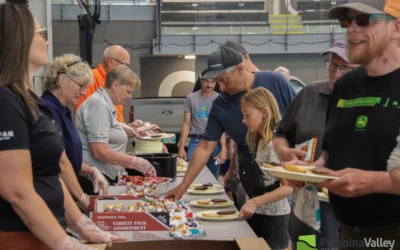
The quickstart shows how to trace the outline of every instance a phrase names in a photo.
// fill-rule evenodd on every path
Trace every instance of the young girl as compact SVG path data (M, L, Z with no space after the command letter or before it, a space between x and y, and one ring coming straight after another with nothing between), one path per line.
M248 200L244 206L240 209L240 215L245 218L249 218L248 222L258 237L263 237L272 249L287 249L289 242L288 225L290 210L290 206L286 197L292 195L292 187L281 185L280 181L276 178L264 173L264 182L266 187L266 193ZM280 164L279 158L274 151L272 143L273 132L277 124L281 119L277 103L271 92L264 88L256 88L249 92L243 97L242 102L243 123L248 127L246 141L251 151L255 153L255 162L261 167L263 163Z

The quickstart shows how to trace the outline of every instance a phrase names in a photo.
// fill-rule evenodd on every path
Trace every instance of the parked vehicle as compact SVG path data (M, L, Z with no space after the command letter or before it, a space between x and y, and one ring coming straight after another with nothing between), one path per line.
M173 133L177 136L174 141L165 143L171 153L177 152L177 144L179 141L184 114L183 109L184 104L186 97L153 97L151 98L136 98L132 100L132 103L130 115L130 121L137 119L150 122L150 123L158 125L164 132L169 133Z
M294 76L290 76L290 80L289 81L293 88L295 89L296 93L296 94L302 90L305 85L300 79Z

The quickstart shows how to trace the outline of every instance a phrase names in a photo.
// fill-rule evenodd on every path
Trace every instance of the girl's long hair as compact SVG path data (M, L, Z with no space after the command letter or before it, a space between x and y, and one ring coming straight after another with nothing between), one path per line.
M269 115L264 120L262 124L261 136L258 131L254 132L247 131L246 140L251 152L253 152L257 149L258 141L263 137L267 145L273 137L273 132L281 118L278 105L272 93L265 88L260 87L252 90L245 94L241 102L245 102L249 105L257 109L261 109L266 108Z

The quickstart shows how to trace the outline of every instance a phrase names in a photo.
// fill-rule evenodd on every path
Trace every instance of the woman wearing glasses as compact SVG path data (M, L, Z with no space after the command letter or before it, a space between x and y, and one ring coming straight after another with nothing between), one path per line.
M61 157L61 177L74 198L78 201L78 205L83 209L86 210L89 204L88 196L82 191L77 178L80 176L86 177L92 181L94 186L94 193L108 194L108 183L99 170L95 167L91 167L83 163L82 158L82 143L72 120L70 111L67 105L75 105L81 96L85 94L88 85L92 83L93 79L92 73L89 65L81 60L81 58L72 54L67 54L60 57L55 58L53 62L47 66L44 75L44 83L45 91L41 97L45 105L52 113L53 120L63 136L66 154Z
M296 97L292 102L282 119L275 132L273 143L276 151L281 161L286 162L293 161L293 163L303 164L303 162L298 162L300 157L304 157L304 152L294 148L295 145L302 143L316 137L317 141L315 159L318 159L322 153L322 139L324 134L326 114L328 106L329 97L336 81L345 73L357 67L349 63L347 56L347 43L339 40L334 42L331 48L323 54L329 53L329 59L325 62L328 70L329 80L320 81L307 85ZM292 212L290 217L289 226L289 232L293 242L297 242L299 235L317 235L317 249L325 247L320 245L322 239L327 242L325 246L333 247L337 244L338 229L339 225L334 218L330 204L325 202L321 202L321 233L319 233L298 219Z
M124 102L131 99L132 92L136 89L140 87L141 81L134 72L126 65L119 65L107 72L104 88L100 87L79 107L77 111L75 124L83 144L83 160L86 164L96 166L105 176L109 183L114 183L118 182L118 176L124 171L123 167L137 170L145 175L154 176L156 172L153 166L145 159L125 154L128 138L123 128L117 119L117 113L115 105L123 105Z
M39 24L24 5L2 4L0 8L0 43L0 98L0 112L3 116L0 120L0 173L0 249L73 250L92 249L69 237L64 229L69 226L79 238L94 242L105 242L121 239L108 233L102 231L91 223L89 219L81 213L65 186L59 178L60 168L59 164L61 155L64 154L64 146L59 131L49 118L50 112L32 90L31 80L38 69L48 63L47 56L47 44Z

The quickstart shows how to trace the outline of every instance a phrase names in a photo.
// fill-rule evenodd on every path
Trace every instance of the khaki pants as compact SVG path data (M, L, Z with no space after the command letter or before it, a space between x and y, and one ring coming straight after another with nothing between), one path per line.
M339 240L338 245L340 250L357 250L366 249L377 250L384 249L386 250L391 249L396 250L400 250L400 224L396 224L366 228L358 227L353 227L342 224L340 227Z
M38 238L31 233L29 232L10 232L0 231L0 249L5 250L51 250L46 245L41 242Z

